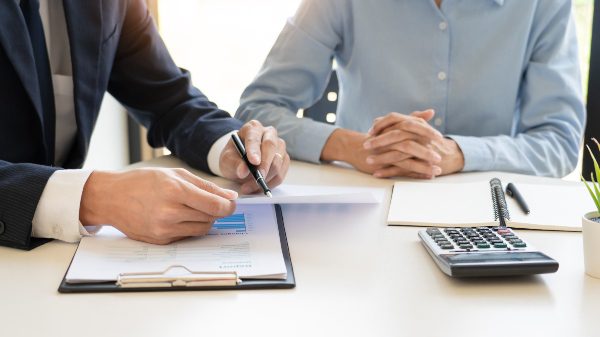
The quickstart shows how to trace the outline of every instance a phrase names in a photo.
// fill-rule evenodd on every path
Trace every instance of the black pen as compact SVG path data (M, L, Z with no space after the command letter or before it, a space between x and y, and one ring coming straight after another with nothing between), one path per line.
M507 194L515 199L524 213L529 215L530 211L523 197L518 190L514 184L510 183L507 184L506 190Z
M237 133L232 133L232 139L234 144L248 168L250 172L253 176L258 184L263 190L264 194L269 197L273 197L271 191L267 185L264 178L260 172L248 159L246 150L244 145L242 141L239 137Z

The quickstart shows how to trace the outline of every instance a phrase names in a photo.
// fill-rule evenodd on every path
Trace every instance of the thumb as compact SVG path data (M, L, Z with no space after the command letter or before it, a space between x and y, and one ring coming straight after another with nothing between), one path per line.
M431 120L434 116L435 115L435 111L432 109L426 109L428 110L421 111L417 111L413 112L410 114L411 116L421 118L427 121Z

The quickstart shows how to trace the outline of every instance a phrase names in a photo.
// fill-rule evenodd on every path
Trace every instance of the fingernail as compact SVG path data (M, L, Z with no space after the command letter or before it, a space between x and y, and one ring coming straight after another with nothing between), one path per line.
M434 166L433 172L435 176L440 175L442 172L441 168L437 166Z
M367 142L363 143L363 147L366 149L370 149L372 146L372 145L371 141L365 141Z
M238 197L238 193L235 191L228 189L224 189L224 190L228 195L229 193L229 199L232 200L237 199Z
M379 178L383 175L382 174L378 172L375 172L373 175L374 177Z
M374 160L374 158L372 157L367 157L366 162L369 164L373 164Z
M442 160L441 156L437 153L434 153L434 161L436 162L440 162Z

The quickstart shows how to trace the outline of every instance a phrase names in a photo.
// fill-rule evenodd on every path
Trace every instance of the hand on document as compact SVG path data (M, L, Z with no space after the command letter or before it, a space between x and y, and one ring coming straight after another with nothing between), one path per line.
M80 204L80 220L83 225L94 225L111 224L132 239L157 244L167 244L187 237L204 235L210 230L215 219L231 215L236 207L234 201L238 196L236 192L218 187L213 183L200 178L184 169L170 169L148 168L122 172L93 172L85 184Z
M243 125L238 134L244 143L248 156L249 161L258 168L265 179L267 184L270 188L274 188L282 182L286 175L290 164L290 158L286 151L286 144L278 135L276 129L272 127L264 127L259 121L253 120ZM259 191L260 189L245 163L240 156L232 141L229 142L220 156L220 169L224 177L242 183L241 192L245 194L250 194Z
M382 166L382 168L375 171L373 175L381 178L397 176L404 176L416 178L429 179L439 175L453 173L461 170L464 164L464 160L461 150L453 140L444 138L442 134L427 123L436 114L432 109L423 111L416 111L409 115L393 112L375 120L369 132L369 137L363 144L364 148L377 153L367 158L367 163Z

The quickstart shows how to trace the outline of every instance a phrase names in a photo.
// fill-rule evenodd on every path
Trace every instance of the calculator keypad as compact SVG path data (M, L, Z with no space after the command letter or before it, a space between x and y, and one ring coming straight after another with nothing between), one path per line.
M429 228L425 231L430 236L440 249L445 250L489 251L491 250L522 249L526 248L527 244L516 235L509 228L499 227L470 227L466 228Z

